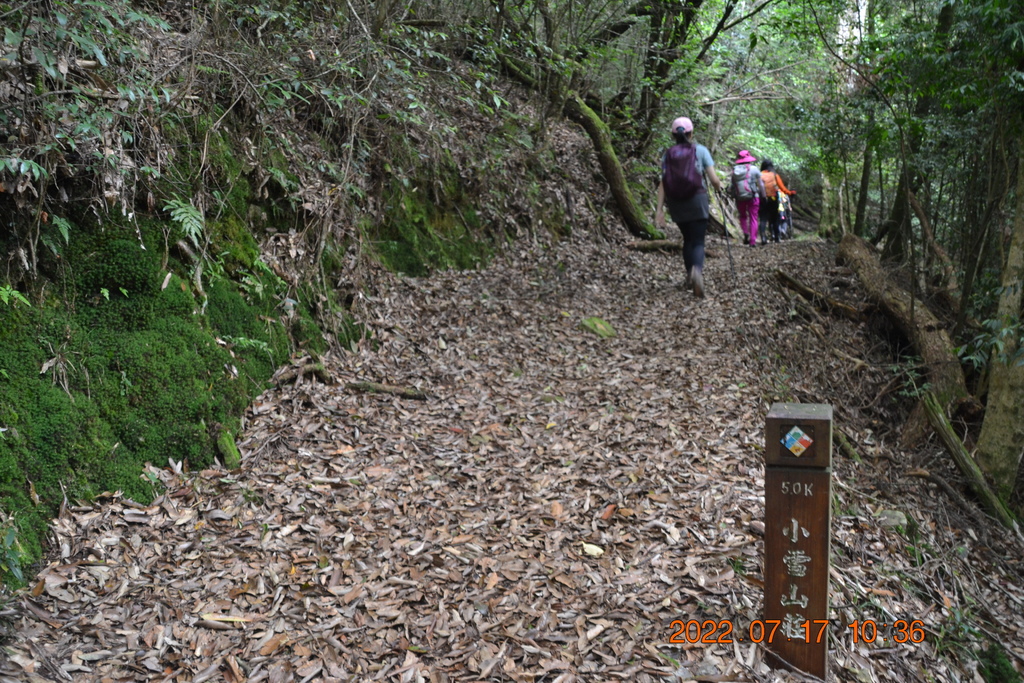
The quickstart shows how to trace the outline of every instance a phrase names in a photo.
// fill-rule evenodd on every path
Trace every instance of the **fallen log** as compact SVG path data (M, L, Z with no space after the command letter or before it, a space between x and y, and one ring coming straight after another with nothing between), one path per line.
M351 382L344 385L348 389L368 393L381 393L395 395L404 398L419 400L426 400L428 397L426 393L417 389L373 382Z
M663 239L661 240L643 240L630 242L626 244L626 248L629 249L644 252L652 252L656 251L669 252L682 252L682 243L678 241Z
M784 285L795 291L819 308L829 313L834 313L856 322L864 321L864 312L848 304L843 303L806 285L782 270L776 270L776 275Z
M841 429L833 429L833 441L846 456L858 463L864 462L861 457L848 438Z
M968 452L952 427L938 399L930 392L926 392L922 399L924 407L930 423L952 457L958 468L967 479L971 489L978 497L987 511L1005 527L1019 531L1011 513L1004 504L988 485L980 469Z
M836 261L855 270L869 297L904 334L922 359L926 369L926 378L931 390L945 411L949 406L970 400L961 366L949 334L936 316L919 300L915 300L910 293L894 282L883 269L880 259L874 248L864 239L848 233L841 240Z
M798 214L811 220L816 223L820 223L821 217L819 212L802 205L794 205L792 209L794 216Z
M632 250L648 253L660 252L665 253L682 253L682 243L679 241L667 240L640 240L626 243L625 248ZM705 259L712 260L718 258L719 254L715 248L712 248L705 245Z

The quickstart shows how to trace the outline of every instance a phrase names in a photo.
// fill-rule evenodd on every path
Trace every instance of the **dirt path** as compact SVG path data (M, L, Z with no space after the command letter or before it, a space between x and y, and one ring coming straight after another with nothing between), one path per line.
M836 623L891 613L926 620L931 638L921 645L855 647L838 627L833 655L836 681L963 680L964 658L955 648L936 660L940 630L978 594L995 584L989 600L1024 604L1020 580L957 576L955 546L980 558L1003 552L1019 573L1020 548L987 550L991 538L945 502L921 480L899 477L885 399L892 376L882 349L853 324L804 314L772 284L771 270L781 266L822 286L845 286L827 245L802 242L734 250L735 278L722 243L712 242L703 302L680 288L681 256L631 253L619 244L566 243L513 256L484 272L446 274L420 281L396 280L359 303L376 338L358 351L326 359L333 386L306 377L264 395L250 410L240 471L177 472L171 467L149 471L169 488L151 507L116 498L69 510L55 525L61 553L13 604L14 634L0 654L0 680L501 681L801 680L795 675L767 671L758 645L668 645L674 619L732 620L739 631L760 614L763 511L762 424L772 400L838 402L837 416L872 463L837 462L833 594ZM930 497L932 509L912 514L933 555L911 566L904 537L881 523L879 513L914 496ZM416 387L430 396L424 402L345 389L354 380ZM604 317L619 333L607 340L579 328L588 316ZM943 465L926 454L905 466Z

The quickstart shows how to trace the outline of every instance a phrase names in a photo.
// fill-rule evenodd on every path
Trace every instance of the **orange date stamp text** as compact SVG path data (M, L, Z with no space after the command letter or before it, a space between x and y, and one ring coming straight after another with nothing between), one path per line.
M745 627L739 626L732 620L690 618L673 620L670 625L669 644L700 645L743 643L761 643L768 645L785 642L821 643L828 639L829 620L753 620ZM924 624L921 620L898 619L891 622L880 622L868 619L855 621L844 626L850 631L853 643L881 644L879 645L919 643L925 640Z

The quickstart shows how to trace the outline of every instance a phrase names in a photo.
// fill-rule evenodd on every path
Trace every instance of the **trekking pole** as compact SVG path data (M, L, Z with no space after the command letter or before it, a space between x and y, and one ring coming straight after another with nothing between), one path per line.
M731 250L730 236L728 231L726 215L717 191L712 188L710 189L718 202L721 215L725 242L726 242L728 255L730 264L730 268L734 281L736 280L736 276L733 258Z

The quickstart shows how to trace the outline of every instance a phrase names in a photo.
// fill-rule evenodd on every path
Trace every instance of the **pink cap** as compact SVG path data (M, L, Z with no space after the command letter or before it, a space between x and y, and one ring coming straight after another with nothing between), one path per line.
M673 122L671 126L670 132L675 133L680 128L682 128L684 133L688 133L693 131L693 123L688 117L678 117Z
M753 156L752 156L748 150L741 150L736 160L736 164L744 164L756 162L758 160Z

